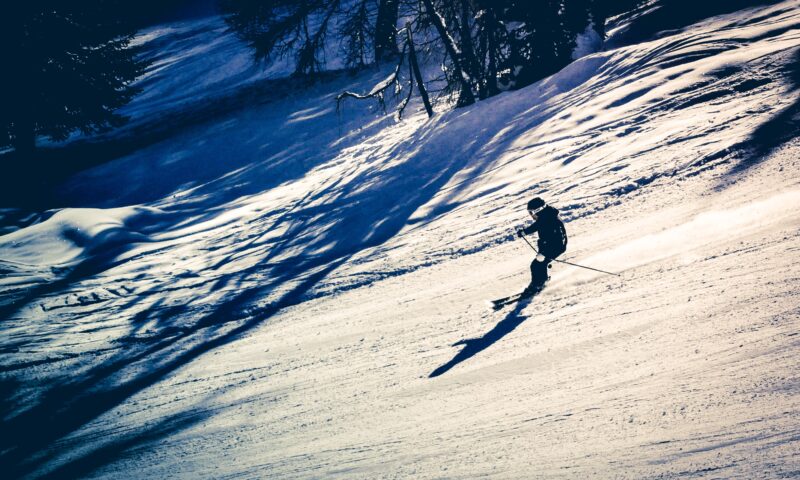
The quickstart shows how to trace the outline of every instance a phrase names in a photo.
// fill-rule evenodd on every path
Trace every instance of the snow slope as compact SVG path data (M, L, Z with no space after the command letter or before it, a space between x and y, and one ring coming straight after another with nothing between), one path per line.
M533 86L428 119L421 111L400 122L364 104L348 103L338 116L332 98L355 81L367 90L381 72L334 79L226 113L68 180L58 193L72 207L42 214L43 221L0 237L1 292L2 467L16 477L206 477L506 478L663 477L779 478L799 475L798 345L800 220L797 135L800 50L800 2L788 1L709 19L650 41L586 56ZM141 41L163 55L174 73L158 74L159 62L146 80L150 91L127 107L136 120L174 110L203 92L210 97L261 78L248 68L213 68L243 54L240 44L202 21L180 24L186 44L150 31ZM548 288L532 301L492 313L484 300L512 293L526 285L531 251L511 233L525 219L524 204L533 195L542 195L561 210L571 237L567 259L623 274L619 278L555 264ZM183 87L200 70L209 75Z

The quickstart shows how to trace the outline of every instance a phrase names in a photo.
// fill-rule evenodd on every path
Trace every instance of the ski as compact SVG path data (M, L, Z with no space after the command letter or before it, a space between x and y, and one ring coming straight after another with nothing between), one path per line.
M522 298L522 292L515 294L490 301L491 305L494 310L499 310L505 306L515 302Z
M530 292L526 294L525 291L512 295L491 301L492 308L495 310L499 310L508 305L513 304L522 300L532 298L538 294L543 288Z

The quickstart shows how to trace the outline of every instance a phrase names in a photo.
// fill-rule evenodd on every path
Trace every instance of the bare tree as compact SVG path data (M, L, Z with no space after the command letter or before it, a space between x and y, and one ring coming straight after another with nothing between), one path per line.
M447 29L444 19L435 8L431 0L422 0L429 19L437 31L454 68L454 75L459 86L460 90L457 106L464 106L471 105L475 100L471 86L471 79L465 69L460 48Z
M396 94L402 90L402 82L400 74L406 53L408 51L409 60L408 93L398 106L397 117L402 118L403 113L411 98L415 83L419 91L422 101L429 118L433 116L434 112L428 94L419 66L410 24L398 33L405 31L406 38L396 65L390 75L376 85L366 94L362 94L346 91L337 96L337 111L339 111L343 100L348 97L360 100L369 99L376 99L385 111L385 93L393 87Z

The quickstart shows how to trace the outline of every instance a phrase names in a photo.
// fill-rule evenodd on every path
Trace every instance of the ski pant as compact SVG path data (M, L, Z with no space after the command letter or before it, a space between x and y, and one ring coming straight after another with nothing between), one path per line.
M548 268L552 260L540 255L530 264L531 276L531 281L529 288L540 290L549 278L548 272Z

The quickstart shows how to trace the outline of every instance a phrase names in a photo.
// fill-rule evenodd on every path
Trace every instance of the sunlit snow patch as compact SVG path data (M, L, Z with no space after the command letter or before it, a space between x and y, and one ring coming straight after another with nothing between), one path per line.
M800 204L800 190L789 190L772 196L764 200L729 209L707 211L695 216L689 221L653 234L642 236L593 256L583 259L573 260L579 263L616 272L623 272L630 269L678 256L684 261L691 261L694 257L692 252L716 243L720 243L765 229L774 224L785 225L798 222L800 215L792 206ZM565 271L557 283L582 283L593 279L603 274L571 267L570 273Z

